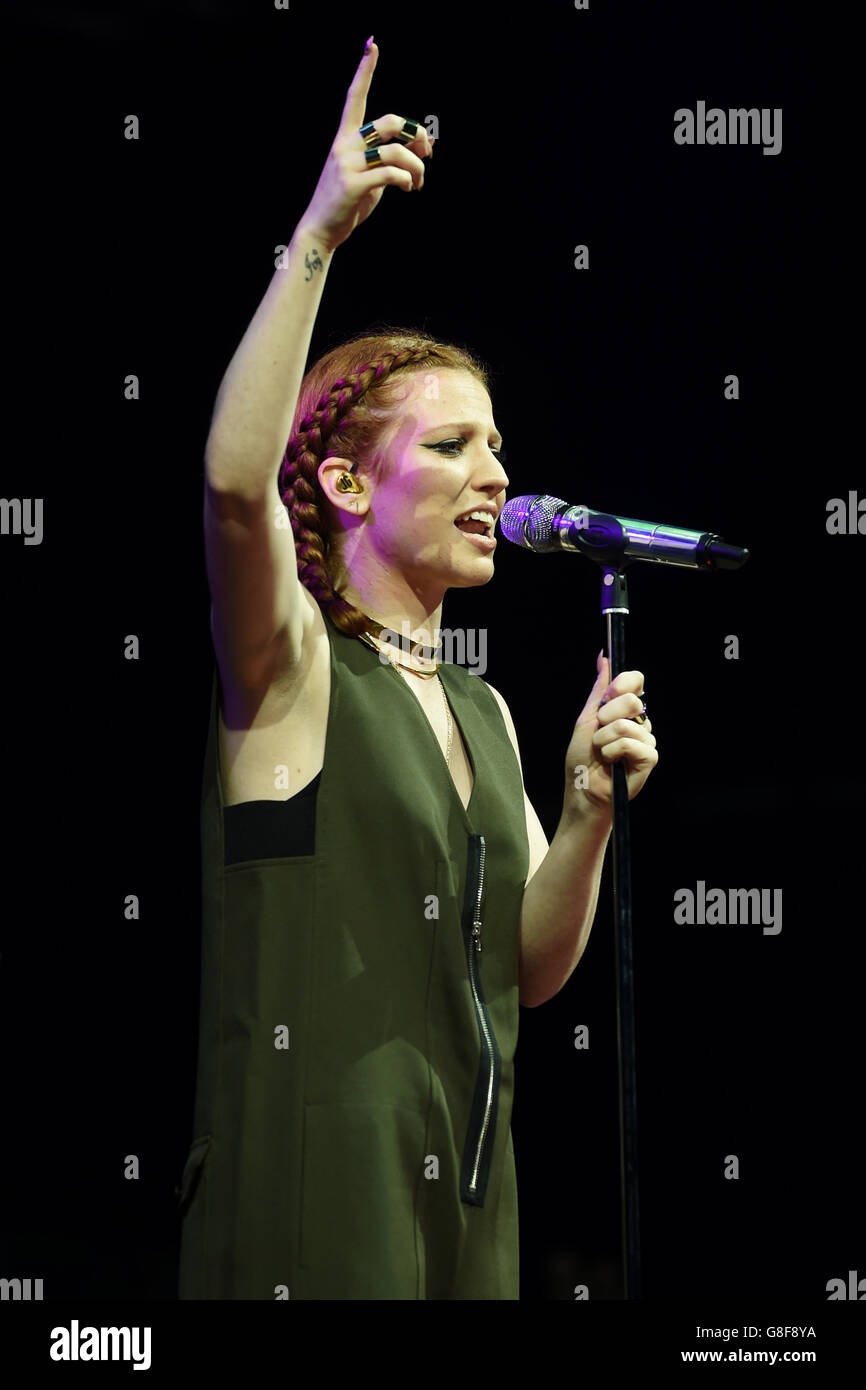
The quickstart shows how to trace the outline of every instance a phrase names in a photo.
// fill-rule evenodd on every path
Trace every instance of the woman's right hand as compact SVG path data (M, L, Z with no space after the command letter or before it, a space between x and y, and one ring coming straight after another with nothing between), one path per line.
M432 142L424 127L419 125L417 134L410 144L380 144L378 150L382 163L370 169L365 159L366 146L358 130L365 122L366 103L372 77L378 58L378 46L374 42L362 58L348 91L340 125L312 199L298 226L315 233L329 252L345 241L354 229L369 216L380 200L386 186L393 185L410 192L413 187L422 188L424 180L423 158L432 155ZM381 141L392 139L403 129L404 119L392 113L377 118L374 123Z

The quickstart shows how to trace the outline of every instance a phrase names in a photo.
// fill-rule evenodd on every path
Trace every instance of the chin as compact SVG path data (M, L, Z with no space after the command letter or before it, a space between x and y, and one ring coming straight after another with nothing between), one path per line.
M414 575L413 581L425 586L431 579L441 584L443 589L473 587L485 585L493 578L495 553L486 554L469 545L444 545L440 542L435 548L422 548L415 553L414 561L405 572Z
M465 564L460 566L455 565L448 579L448 588L481 586L487 584L494 576L495 571L493 556L487 556L479 555L474 563Z

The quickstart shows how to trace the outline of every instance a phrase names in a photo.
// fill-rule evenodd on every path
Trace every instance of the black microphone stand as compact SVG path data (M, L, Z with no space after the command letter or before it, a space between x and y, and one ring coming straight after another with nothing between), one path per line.
M612 819L616 981L618 1039L623 1265L624 1294L628 1301L640 1300L641 1294L635 1039L631 879L628 790L624 766L621 761L613 764L613 814ZM627 584L624 570L629 561L625 559L626 531L614 516L593 513L592 523L571 532L579 551L603 567L601 611L606 619L607 654L611 680L625 668L625 620L629 613Z

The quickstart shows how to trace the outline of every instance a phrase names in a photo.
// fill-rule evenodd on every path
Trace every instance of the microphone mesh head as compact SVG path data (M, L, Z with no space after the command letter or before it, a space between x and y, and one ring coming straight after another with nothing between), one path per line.
M544 494L534 499L534 505L531 507L526 529L529 542L532 548L537 551L544 551L558 549L557 543L551 543L553 517L568 507L564 500Z
M499 523L502 534L510 541L524 548L528 548L528 543L525 536L525 526L529 507L534 500L534 497L524 496L509 500L502 509L499 519Z
M501 531L506 538L522 547L537 551L543 551L550 548L551 526L553 516L566 507L566 503L560 499L545 495L525 495L511 500L504 505L499 519Z

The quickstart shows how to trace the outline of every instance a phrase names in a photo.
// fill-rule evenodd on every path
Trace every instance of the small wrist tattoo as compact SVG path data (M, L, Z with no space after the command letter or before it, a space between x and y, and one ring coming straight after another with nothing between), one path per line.
M310 258L310 253L306 253L304 263L310 273L304 278L308 281L312 278L312 270L320 270L324 267L317 250L313 248L312 253L313 259Z

